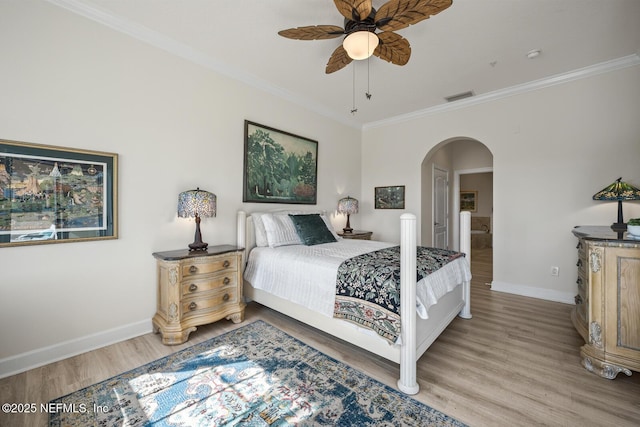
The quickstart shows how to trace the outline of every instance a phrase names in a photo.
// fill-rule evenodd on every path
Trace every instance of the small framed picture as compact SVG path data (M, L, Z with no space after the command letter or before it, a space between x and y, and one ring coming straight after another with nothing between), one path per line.
M460 210L463 211L477 212L477 204L478 202L477 197L478 191L460 191Z
M385 187L375 187L375 209L405 209L405 186L387 186Z

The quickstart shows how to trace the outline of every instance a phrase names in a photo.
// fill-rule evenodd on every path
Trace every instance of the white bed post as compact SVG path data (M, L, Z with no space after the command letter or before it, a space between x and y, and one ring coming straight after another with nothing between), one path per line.
M471 267L471 213L467 211L460 211L460 251L465 253L467 261ZM461 317L467 319L472 318L470 307L470 281L463 282L463 288L465 304L459 315Z
M417 372L417 362L416 313L416 254L417 250L416 235L416 215L406 213L401 215L401 256L400 260L401 270L400 276L401 286L400 294L401 334L402 343L400 353L400 378L397 383L400 390L409 395L418 394L419 386L416 380Z
M242 211L237 211L237 246L244 249L242 257L242 268L244 269L247 254L246 241L246 212Z

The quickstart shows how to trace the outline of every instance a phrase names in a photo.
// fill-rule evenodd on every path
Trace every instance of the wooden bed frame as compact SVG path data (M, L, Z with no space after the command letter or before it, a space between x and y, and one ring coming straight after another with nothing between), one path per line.
M402 345L391 345L382 338L363 333L354 327L345 327L345 320L326 317L306 308L253 287L245 280L244 287L244 294L248 300L252 300L396 363L400 364L400 377L397 384L399 389L406 394L416 394L420 390L417 381L417 360L429 347L456 316L471 319L470 304L470 282L465 282L444 296L428 310L429 319L423 319L416 315L416 217L412 214L404 214L400 216L401 228L401 313L410 313L401 317L401 335ZM240 210L237 214L237 246L245 248L243 266L250 251L255 245L255 236L253 230L253 223L246 212ZM460 212L460 251L466 254L467 262L471 263L470 212Z

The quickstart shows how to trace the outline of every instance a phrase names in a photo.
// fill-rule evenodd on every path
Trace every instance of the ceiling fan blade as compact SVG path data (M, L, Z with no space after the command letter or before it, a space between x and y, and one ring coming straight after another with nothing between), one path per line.
M347 65L352 62L352 58L349 57L345 49L340 44L335 50L331 56L326 66L325 74L330 74L343 68Z
M333 25L319 25L315 26L307 26L288 29L277 32L280 35L287 38L299 40L311 40L332 39L344 35L344 28Z
M360 21L366 19L370 14L372 10L372 0L333 0L338 10L343 16L349 20L356 21Z
M452 0L390 0L379 8L375 15L376 26L384 31L396 31L417 23L448 8L452 4Z
M411 48L408 40L397 34L392 32L381 32L383 33L377 34L380 41L373 53L373 55L396 65L404 65L408 63L411 55Z

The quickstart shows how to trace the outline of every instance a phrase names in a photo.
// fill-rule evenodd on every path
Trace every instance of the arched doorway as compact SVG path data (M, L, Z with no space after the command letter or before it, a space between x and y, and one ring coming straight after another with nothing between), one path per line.
M459 232L458 215L461 205L460 195L462 190L471 197L472 204L464 207L472 209L472 222L477 232L486 231L490 236L472 237L472 247L474 243L489 240L488 251L483 252L483 257L493 263L492 242L495 237L492 232L493 226L493 155L486 145L477 140L466 137L457 137L443 141L431 149L423 159L421 173L421 243L426 246L445 247L458 250ZM443 246L440 221L438 218L442 216L442 208L439 204L446 199L447 238ZM445 197L440 196L443 175L449 180L443 185L448 189Z

